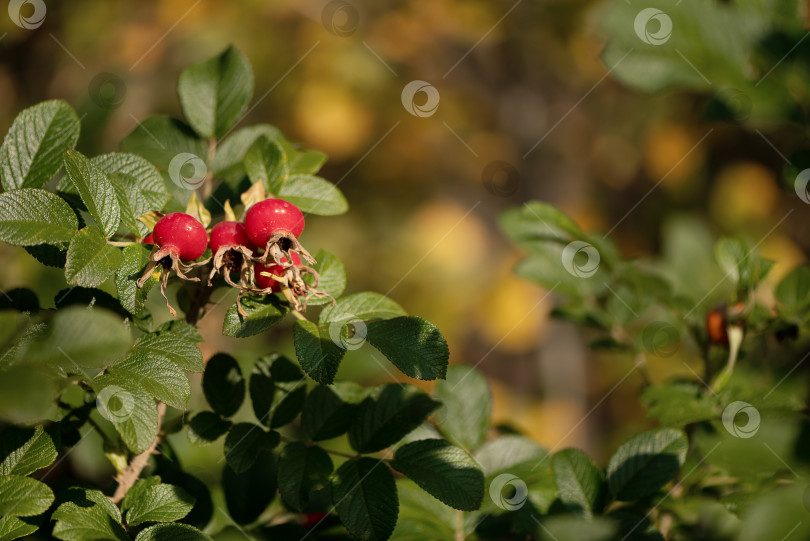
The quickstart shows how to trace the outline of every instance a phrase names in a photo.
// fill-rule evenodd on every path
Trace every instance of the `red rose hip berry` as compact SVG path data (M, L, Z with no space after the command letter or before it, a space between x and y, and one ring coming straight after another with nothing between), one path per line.
M248 236L245 227L242 223L234 221L223 221L214 226L211 231L209 245L213 253L217 253L222 247L229 247L240 246L248 248L255 252L255 246Z
M282 199L266 199L251 206L245 218L245 227L248 235L253 243L259 247L264 247L272 237L280 233L286 233L296 238L303 232L305 225L304 217L298 207Z
M157 222L152 233L155 244L160 247L161 251L166 250L173 252L182 262L192 261L202 256L206 249L208 242L207 234L203 225L193 217L185 213L175 212L166 215Z
M212 278L220 271L226 283L234 287L248 287L251 282L252 264L251 259L256 250L256 248L249 238L242 223L234 221L223 221L214 226L211 231L209 245L213 254L213 267L209 276L208 284L211 285ZM242 284L238 285L231 280L230 273L239 271Z
M277 280L262 273L268 273L279 277L283 277L290 267L277 264L258 264L255 268L255 279L257 287L262 290L270 289L273 292L281 291L281 283ZM290 253L294 267L302 264L301 258L295 252ZM284 258L281 263L286 263L288 259Z

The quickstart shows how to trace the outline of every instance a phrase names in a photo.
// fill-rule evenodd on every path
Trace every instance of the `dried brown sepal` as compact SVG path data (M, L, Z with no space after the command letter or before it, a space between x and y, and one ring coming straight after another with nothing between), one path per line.
M319 282L319 274L313 268L302 265L287 265L284 272L280 277L268 272L260 273L264 276L270 277L280 283L282 293L290 304L299 312L305 312L308 299L312 297L325 298L331 298L334 303L334 298L329 294L317 289ZM306 274L311 274L314 278L314 284L307 283L302 277ZM255 292L266 294L273 292L271 288Z
M276 264L281 265L288 265L287 261L292 261L289 252L296 252L305 260L312 264L318 263L315 259L292 234L285 232L278 232L269 239L262 254L254 260L262 264L272 261Z
M150 261L146 266L143 274L136 283L138 288L142 288L145 283L152 275L155 269L160 265L160 290L163 297L170 312L173 316L177 315L176 311L170 304L166 294L166 289L168 281L169 275L173 272L179 277L185 280L199 282L200 277L190 277L185 275L196 267L207 263L210 259L194 263L187 264L182 262L174 251L170 247L158 248L156 247L150 256Z
M218 272L221 273L226 283L233 287L240 288L251 288L254 281L253 258L253 252L249 248L239 245L230 245L226 246L221 246L213 257L213 267L209 275L208 282L208 286L212 286L212 279ZM230 276L232 272L238 272L240 277L240 284L235 283Z

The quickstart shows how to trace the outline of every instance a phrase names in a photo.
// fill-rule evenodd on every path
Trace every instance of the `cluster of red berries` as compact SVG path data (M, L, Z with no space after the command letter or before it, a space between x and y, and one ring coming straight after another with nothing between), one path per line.
M314 265L315 260L298 240L305 227L304 216L298 207L284 199L270 198L253 204L247 211L243 222L228 220L218 223L211 229L210 238L202 223L189 214L177 212L162 216L155 225L152 234L143 241L151 241L155 246L145 271L137 284L141 288L157 267L161 268L161 292L172 315L177 314L169 303L165 291L169 275L173 272L179 277L191 281L199 281L200 277L188 277L186 273L213 260L213 266L208 278L208 286L218 272L229 285L241 289L237 302L240 314L246 315L239 301L244 293L270 294L281 291L296 310L305 311L307 299L312 296L325 297L330 295L317 290L318 274L313 268L303 264L303 259ZM190 263L201 257L210 245L212 257L200 262ZM302 279L305 274L314 275L313 286ZM231 272L239 272L239 283L232 281Z

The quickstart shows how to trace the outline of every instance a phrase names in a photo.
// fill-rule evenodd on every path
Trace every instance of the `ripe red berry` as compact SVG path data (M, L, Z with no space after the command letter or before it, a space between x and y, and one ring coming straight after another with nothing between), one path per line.
M207 234L203 225L193 217L184 213L175 212L168 214L159 220L155 226L152 234L155 244L162 249L170 249L182 262L192 261L200 257L205 251L208 243Z
M280 277L284 274L288 267L276 264L257 264L255 268L255 279L257 287L262 290L270 288L272 292L277 292L281 290L281 283L269 276L265 276L261 273L269 273ZM294 265L300 265L302 261L300 257L297 253L291 252L292 261ZM283 258L282 262L287 262L286 258Z
M729 342L726 327L726 318L723 309L719 308L713 308L708 312L706 319L706 328L710 342L719 345L728 346Z
M215 255L222 246L243 246L255 252L255 247L248 237L243 224L235 221L223 221L213 227L210 234L209 246Z
M153 236L152 233L150 233L140 241L141 243L146 245L149 244L149 245L154 244Z
M298 207L282 199L266 199L251 206L245 217L245 229L251 241L259 248L264 248L272 237L279 233L285 233L297 238L303 232L305 225L304 217Z

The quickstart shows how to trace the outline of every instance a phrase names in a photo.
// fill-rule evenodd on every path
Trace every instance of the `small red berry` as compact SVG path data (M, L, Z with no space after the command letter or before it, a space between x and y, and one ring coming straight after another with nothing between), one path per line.
M253 243L260 248L264 248L272 237L278 233L287 233L296 238L303 232L305 225L304 216L298 207L282 199L266 199L251 206L245 217L245 226L247 234Z
M728 346L729 342L726 327L726 318L722 308L713 308L708 312L706 319L706 326L708 335L710 342L719 345Z
M174 252L181 261L192 261L202 256L206 249L208 243L207 234L203 225L193 217L184 213L176 212L168 214L159 220L153 229L153 238L156 245L163 249L167 248Z
M261 273L269 273L280 277L284 274L288 267L276 264L258 264L255 268L255 280L258 288L264 290L269 288L272 292L277 292L281 290L281 283L272 278ZM297 253L291 252L293 265L300 265L302 261L300 257ZM282 262L287 262L286 258L283 258Z
M255 247L247 235L245 227L242 223L234 221L223 221L214 226L211 231L209 243L212 253L216 254L222 246L243 246L255 252Z
M150 244L148 245L154 244L153 236L152 232L139 241L143 244Z
M303 520L302 525L305 529L311 529L321 523L329 514L323 513L306 513Z

